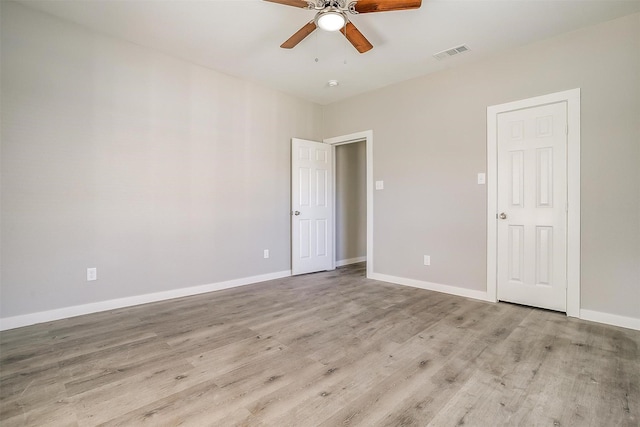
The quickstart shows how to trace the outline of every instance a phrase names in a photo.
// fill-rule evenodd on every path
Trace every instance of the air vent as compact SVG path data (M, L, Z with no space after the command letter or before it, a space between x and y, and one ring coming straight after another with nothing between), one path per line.
M436 59L441 60L460 54L464 53L470 50L468 46L464 45L460 45L460 46L455 47L444 50L433 55Z

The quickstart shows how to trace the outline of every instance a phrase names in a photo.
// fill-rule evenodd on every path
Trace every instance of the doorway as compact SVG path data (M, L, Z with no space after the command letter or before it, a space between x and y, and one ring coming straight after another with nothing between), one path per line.
M578 317L580 306L580 259L579 170L580 130L579 89L489 107L487 111L488 147L487 170L488 196L487 291L489 299L508 301L566 312L568 316Z
M362 140L339 145L335 147L335 224L335 261L337 267L366 261L366 142Z
M367 131L359 132L326 139L323 140L324 143L337 147L344 145L353 143L364 144L365 159L366 216L366 277L372 277L374 265L373 256L374 252L373 235L374 228L373 215L373 130ZM336 229L334 225L334 245L336 241ZM334 165L336 164L335 149L334 150ZM334 174L334 189L336 179ZM339 264L334 262L334 267ZM338 214L334 213L334 217Z
M336 183L335 167L336 161L336 146L361 142L365 144L366 161L366 274L369 278L373 272L373 132L371 130L325 139L323 143L292 138L291 189L291 215L292 221L291 248L292 275L335 269L336 263L335 191ZM328 157L323 153L330 153L330 162ZM322 193L324 197L317 197Z

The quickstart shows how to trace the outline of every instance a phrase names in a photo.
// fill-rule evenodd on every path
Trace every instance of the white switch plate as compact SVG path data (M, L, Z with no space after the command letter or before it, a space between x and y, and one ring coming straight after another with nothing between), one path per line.
M430 266L430 256L428 255L424 255L424 259L423 261L425 266Z
M477 176L477 183L480 184L485 184L486 182L486 174L484 173L478 173Z
M266 259L270 258L269 257L269 250L267 249L266 248L263 252L263 257Z
M380 180L375 182L375 189L378 190L383 190L384 188L384 182Z
M87 281L93 281L97 280L97 268L87 268Z

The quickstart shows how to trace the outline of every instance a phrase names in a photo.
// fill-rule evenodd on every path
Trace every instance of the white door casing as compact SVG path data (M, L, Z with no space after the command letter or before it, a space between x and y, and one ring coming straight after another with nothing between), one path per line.
M566 155L567 146L566 123L566 102L551 104L502 113L498 114L498 179L497 272L497 299L501 300L566 312L566 206L567 202Z
M505 264L502 260L506 258L506 268L512 268L511 273L518 273L517 268L526 265L517 258L521 255L516 251L510 254L506 248L500 256L498 234L503 234L509 243L509 220L514 221L511 231L511 243L523 248L522 255L526 256L524 248L533 235L534 270L529 273L522 272L523 282L527 280L526 274L533 275L533 281L537 281L536 274L543 279L541 270L535 271L535 241L537 237L541 250L546 239L551 239L550 244L556 243L553 239L557 236L542 224L536 230L535 225L527 237L523 224L516 224L519 213L511 214L499 205L498 164L498 152L499 116L509 119L508 113L553 104L566 105L567 126L560 128L560 134L565 133L567 145L566 154L566 192L564 209L566 217L564 235L566 236L564 253L566 273L566 312L568 316L580 317L580 88L565 91L488 107L487 114L487 300L498 301L498 274L509 276L509 272L499 272L500 265ZM528 165L530 169L540 168L550 170L552 179L556 179L553 168L559 159L553 158L549 164L549 151L543 147L533 153L533 164ZM524 196L523 203L530 204L524 195L526 183L513 180L513 175L519 176L517 166L520 162L520 155L526 161L526 151L520 154L513 152L516 170L511 170L507 167L503 173L510 173L512 180L506 183L510 188L515 186ZM549 181L542 179L533 191L533 203L542 202L540 190L546 188L549 197ZM543 134L549 133L548 119L540 119L540 129L535 129L537 124L532 125L535 132ZM554 257L549 265L542 263L540 267L549 267L549 271L557 274ZM548 262L550 253L542 251L537 254L539 260L544 254ZM499 219L498 215L503 212L508 216L505 220ZM509 256L518 263L509 266ZM519 136L517 124L513 136ZM555 247L556 251L564 252L562 248ZM519 243L518 238L528 239ZM506 299L501 292L500 299ZM526 174L526 167L521 171ZM537 285L526 285L533 288Z
M292 138L292 173L291 177L292 187L291 204L292 226L292 274L295 275L328 270L332 269L334 264L333 241L333 146L324 143Z

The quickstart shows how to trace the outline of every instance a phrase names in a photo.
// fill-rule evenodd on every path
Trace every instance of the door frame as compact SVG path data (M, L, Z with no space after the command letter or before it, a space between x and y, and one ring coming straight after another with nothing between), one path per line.
M335 269L336 239L336 230L335 226L336 210L336 205L335 200L336 194L335 190L336 178L336 169L335 165L336 159L336 153L335 146L364 141L366 146L366 196L367 200L366 205L367 214L366 235L366 277L370 278L373 273L373 234L374 230L373 215L373 130L368 130L345 135L323 139L324 143L332 145L333 178L333 195L334 199L333 222L333 250L332 269Z
M498 114L513 111L566 101L567 107L567 254L566 315L572 317L579 317L580 313L580 143L580 88L569 90L526 99L487 107L487 298L491 301L497 302L497 176L497 122Z

